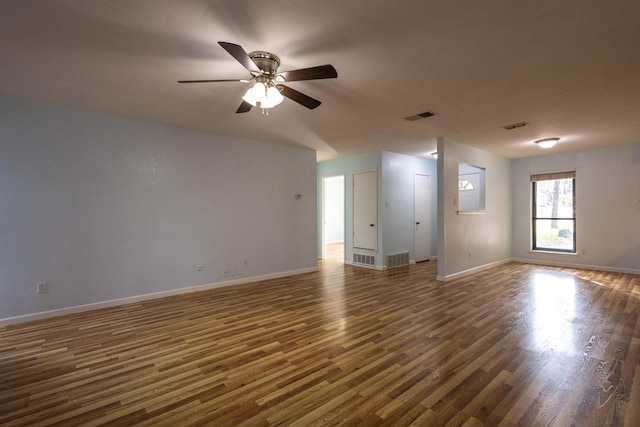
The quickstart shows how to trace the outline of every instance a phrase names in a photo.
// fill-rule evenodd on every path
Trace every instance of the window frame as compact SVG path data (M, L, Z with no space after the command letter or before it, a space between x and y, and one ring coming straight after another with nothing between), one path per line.
M577 254L576 205L576 176L575 171L562 172L535 174L531 174L531 187L532 195L531 199L532 203L531 222L532 229L531 238L531 250L538 252L548 252L570 254ZM552 181L562 179L571 179L572 189L572 218L562 217L537 217L538 206L537 193L537 181ZM573 221L572 245L573 249L564 249L544 247L537 246L537 231L536 222L539 220Z
M486 195L486 167L478 166L463 162L458 164L458 189L457 194L458 206L457 215L472 214L483 214L487 212ZM472 210L465 205L465 210L461 208L462 195L473 191L477 192L477 203L473 203ZM463 178L470 175L477 175L478 179L477 185L474 186L468 178ZM460 184L462 180L466 180L473 188L460 188Z

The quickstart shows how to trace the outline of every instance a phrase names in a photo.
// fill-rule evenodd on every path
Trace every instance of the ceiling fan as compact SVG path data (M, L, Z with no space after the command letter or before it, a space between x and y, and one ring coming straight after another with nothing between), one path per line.
M291 88L283 84L285 82L320 79L337 78L337 72L331 64L289 71L279 72L280 60L277 56L269 52L257 51L248 53L239 45L226 42L217 42L252 74L250 79L196 80L181 80L177 83L243 82L245 83L256 82L243 96L243 101L235 113L242 113L249 112L254 105L264 109L271 108L281 103L285 97L290 99L310 109L317 108L322 102Z

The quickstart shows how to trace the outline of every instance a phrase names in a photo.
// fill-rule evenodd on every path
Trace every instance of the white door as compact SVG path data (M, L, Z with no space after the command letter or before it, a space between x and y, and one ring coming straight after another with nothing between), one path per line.
M429 175L415 174L414 197L414 216L415 220L414 239L414 251L415 261L418 262L429 260L431 256L431 179Z
M473 211L480 210L480 193L479 185L480 181L479 177L479 173L471 173L467 174L459 174L459 211Z
M356 248L375 250L377 241L377 182L376 171L353 173L353 247Z

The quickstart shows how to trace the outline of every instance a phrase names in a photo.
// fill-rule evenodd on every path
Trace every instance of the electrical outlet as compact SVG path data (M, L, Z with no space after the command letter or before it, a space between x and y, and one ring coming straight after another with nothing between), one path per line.
M470 250L468 253L468 258L471 258L472 257L472 253Z
M248 266L249 262L248 258L244 258L243 262L243 266L246 266L244 267Z
M48 286L47 282L41 282L37 284L37 293L39 294L43 294L48 292Z

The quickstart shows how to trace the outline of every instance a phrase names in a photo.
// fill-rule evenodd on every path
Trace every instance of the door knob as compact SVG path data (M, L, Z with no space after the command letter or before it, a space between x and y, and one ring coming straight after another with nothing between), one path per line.
M420 225L420 222L416 222L416 225Z
M375 225L374 224L370 224L370 227L374 227Z

